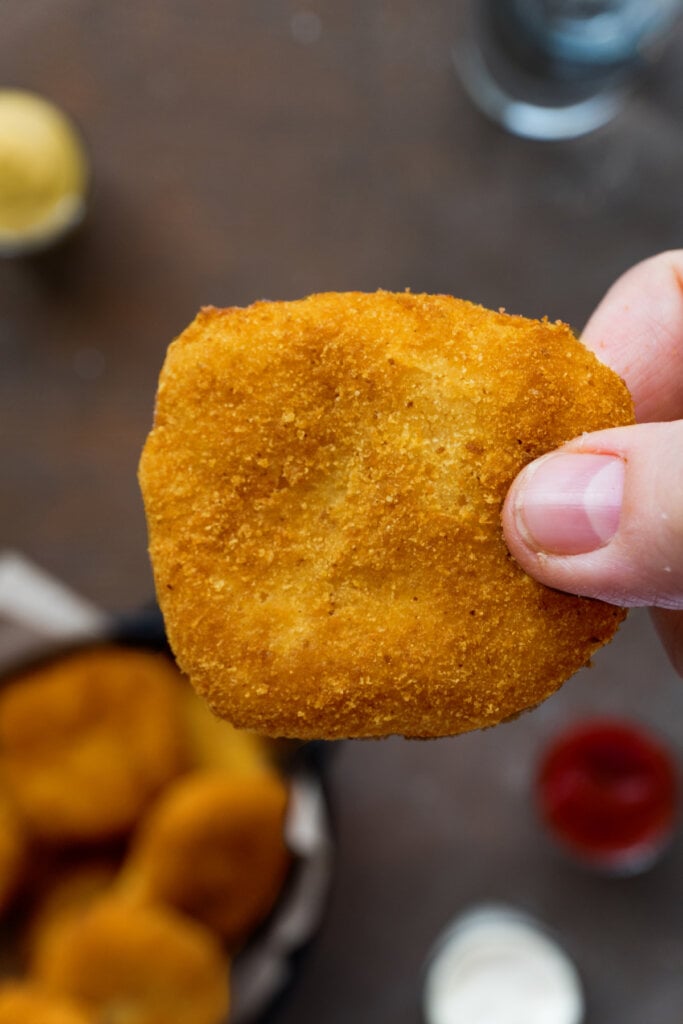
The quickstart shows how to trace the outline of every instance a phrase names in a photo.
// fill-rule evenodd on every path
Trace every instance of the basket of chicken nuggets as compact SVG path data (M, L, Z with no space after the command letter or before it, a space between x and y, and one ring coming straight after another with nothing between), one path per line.
M4 673L0 687L0 901L5 937L0 985L0 1024L38 1020L51 1024L96 1024L117 1019L143 1024L243 1024L258 1019L291 979L293 956L310 940L322 915L331 868L331 845L321 770L308 751L268 740L221 722L197 696L163 647L163 627L157 621L155 637L129 628L134 619L99 642L58 644Z

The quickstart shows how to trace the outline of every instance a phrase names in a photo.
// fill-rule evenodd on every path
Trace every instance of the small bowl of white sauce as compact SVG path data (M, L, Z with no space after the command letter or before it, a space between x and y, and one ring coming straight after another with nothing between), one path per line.
M428 960L423 991L423 1011L426 1024L581 1024L584 1018L584 998L581 980L574 964L547 930L530 916L512 907L492 904L475 907L456 918L438 939Z

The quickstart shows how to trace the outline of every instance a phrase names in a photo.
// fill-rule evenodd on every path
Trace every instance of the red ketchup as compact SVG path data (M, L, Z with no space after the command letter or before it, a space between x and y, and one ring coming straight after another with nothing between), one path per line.
M645 870L656 861L672 834L677 808L677 774L673 759L660 742L638 727L619 721L596 719L574 726L559 736L546 752L541 762L537 783L537 793L542 817L550 831L562 846L585 864L615 874L633 874Z

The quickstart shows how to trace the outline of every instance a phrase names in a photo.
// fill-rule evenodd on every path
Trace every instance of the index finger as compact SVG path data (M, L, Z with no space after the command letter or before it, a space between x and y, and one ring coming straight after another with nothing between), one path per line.
M634 266L611 287L591 317L581 336L583 343L624 379L633 397L637 419L641 422L671 420L683 418L683 249L660 254Z

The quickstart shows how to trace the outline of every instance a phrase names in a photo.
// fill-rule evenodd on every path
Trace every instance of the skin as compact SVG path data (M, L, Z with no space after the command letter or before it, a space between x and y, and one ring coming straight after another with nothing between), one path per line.
M557 532L565 531L563 552L544 550L524 528L524 509L530 506L528 485L538 464L526 467L511 486L503 511L503 530L511 554L531 576L551 587L625 606L649 606L658 632L678 674L683 672L683 249L663 253L634 266L612 286L590 319L581 337L585 345L624 379L633 397L638 425L587 434L564 445L561 453L612 455L624 463L623 501L615 535L595 549L571 553L573 520L558 498Z

